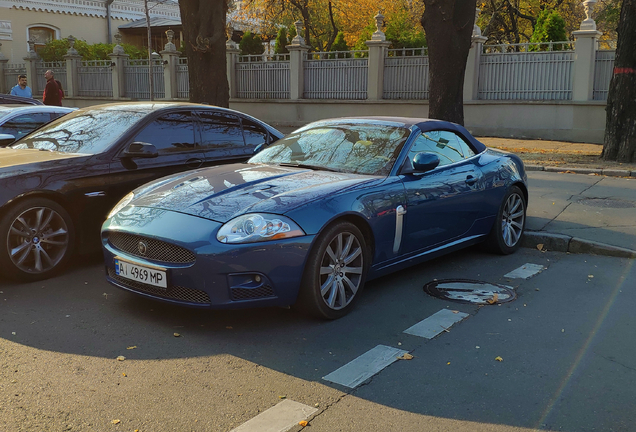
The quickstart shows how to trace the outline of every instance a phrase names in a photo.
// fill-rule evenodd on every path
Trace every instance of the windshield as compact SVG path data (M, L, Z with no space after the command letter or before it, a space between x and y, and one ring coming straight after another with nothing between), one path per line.
M410 133L409 129L391 124L345 121L338 124L327 124L309 125L294 132L279 140L250 159L248 163L261 164L295 165L340 172L370 175L388 175Z
M133 125L146 116L147 112L139 112L132 109L123 109L83 109L68 114L61 118L46 125L14 143L11 147L15 149L32 149L56 151L67 153L96 154L106 151Z

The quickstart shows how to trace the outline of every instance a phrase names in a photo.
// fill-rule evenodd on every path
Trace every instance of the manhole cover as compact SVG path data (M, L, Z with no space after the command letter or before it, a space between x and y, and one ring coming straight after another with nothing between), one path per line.
M467 280L460 280L438 280L427 283L424 287L424 291L430 295L438 298L463 303L479 304L483 305L494 304L509 302L515 299L516 295L515 291L505 286L481 281Z
M632 208L636 207L636 203L632 202L615 199L607 198L586 198L578 201L579 204L595 207L610 208Z

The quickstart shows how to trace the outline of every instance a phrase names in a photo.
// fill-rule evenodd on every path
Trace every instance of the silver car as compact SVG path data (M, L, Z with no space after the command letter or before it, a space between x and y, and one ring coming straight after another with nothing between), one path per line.
M0 147L5 147L43 125L76 109L72 108L56 106L34 105L0 105Z

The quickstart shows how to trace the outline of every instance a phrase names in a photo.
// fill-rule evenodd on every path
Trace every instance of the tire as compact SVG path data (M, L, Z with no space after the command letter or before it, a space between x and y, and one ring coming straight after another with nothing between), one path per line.
M520 188L516 186L512 186L507 192L502 201L493 227L484 244L487 250L498 254L507 255L513 253L519 248L525 227L527 206L524 195Z
M334 320L346 315L353 307L363 289L370 262L370 252L367 247L362 233L354 224L345 221L341 221L327 228L318 238L308 257L299 294L299 305L307 312L319 318Z
M43 198L29 198L16 204L8 209L0 221L0 265L5 275L14 280L29 281L39 280L48 278L60 271L67 262L73 250L75 232L72 221L67 211L59 204L51 200Z

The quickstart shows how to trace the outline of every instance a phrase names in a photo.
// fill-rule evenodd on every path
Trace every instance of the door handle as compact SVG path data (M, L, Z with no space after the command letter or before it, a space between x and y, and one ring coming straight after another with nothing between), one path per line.
M465 182L469 185L471 186L475 184L477 180L476 178L471 175L468 175Z
M189 159L186 161L186 165L191 168L198 168L202 166L203 164L203 160L199 158L191 158L193 159Z

